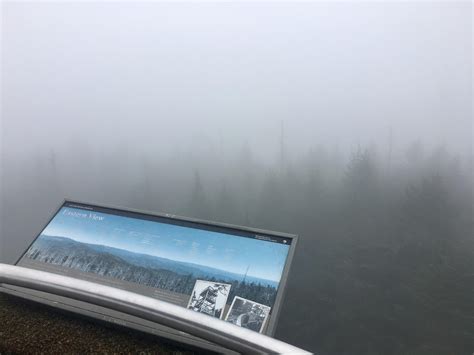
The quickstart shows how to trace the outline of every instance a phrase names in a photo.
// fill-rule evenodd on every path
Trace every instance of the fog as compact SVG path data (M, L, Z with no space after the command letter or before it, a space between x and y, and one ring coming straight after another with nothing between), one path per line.
M184 215L300 234L300 241L277 337L321 354L471 353L474 347L472 296L474 248L473 238L472 6L470 2L243 2L100 2L42 3L2 1L0 168L0 261L14 264L64 198Z

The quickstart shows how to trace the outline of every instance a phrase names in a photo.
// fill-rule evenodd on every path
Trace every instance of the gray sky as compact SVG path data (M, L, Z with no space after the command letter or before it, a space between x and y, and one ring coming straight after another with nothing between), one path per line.
M184 3L83 2L70 4L15 2L2 2L2 59L3 139L8 155L29 154L39 147L61 149L71 142L89 143L92 147L106 149L112 142L140 151L171 152L201 149L239 149L246 141L265 158L277 151L280 121L284 119L287 144L295 154L318 144L352 150L357 144L386 143L390 125L393 130L395 149L418 138L429 144L444 144L454 150L465 153L471 150L472 128L472 8L471 2L411 2L271 3Z

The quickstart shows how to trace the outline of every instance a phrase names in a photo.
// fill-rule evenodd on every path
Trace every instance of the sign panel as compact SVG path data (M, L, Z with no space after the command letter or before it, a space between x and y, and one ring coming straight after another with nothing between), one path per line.
M75 277L135 292L179 305L255 331L271 334L273 330L295 241L295 236L189 219L166 215L157 215L67 201L63 204L40 234L22 256L17 265Z

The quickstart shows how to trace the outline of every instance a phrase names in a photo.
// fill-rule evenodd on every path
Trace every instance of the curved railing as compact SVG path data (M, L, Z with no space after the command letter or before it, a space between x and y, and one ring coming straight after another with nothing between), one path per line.
M135 316L176 329L220 345L228 349L242 353L263 354L275 353L286 354L309 354L308 352L283 342L261 334L187 309L176 305L127 291L87 281L51 273L12 265L0 264L0 283L24 287L94 304Z

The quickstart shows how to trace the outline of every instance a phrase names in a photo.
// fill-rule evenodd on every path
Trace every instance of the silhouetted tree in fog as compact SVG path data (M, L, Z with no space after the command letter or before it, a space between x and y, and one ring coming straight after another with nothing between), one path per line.
M199 172L195 170L192 190L190 195L190 199L187 211L189 215L193 217L207 219L211 218L211 207L210 202L204 190Z

